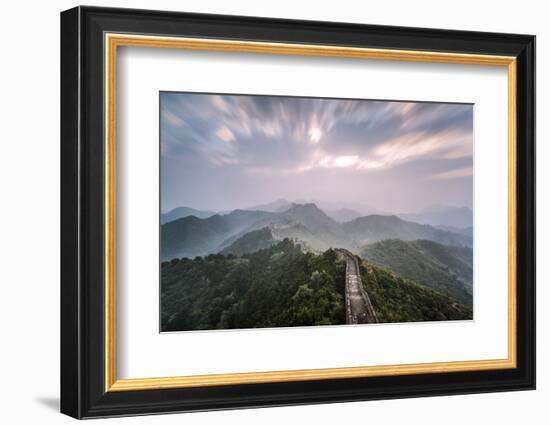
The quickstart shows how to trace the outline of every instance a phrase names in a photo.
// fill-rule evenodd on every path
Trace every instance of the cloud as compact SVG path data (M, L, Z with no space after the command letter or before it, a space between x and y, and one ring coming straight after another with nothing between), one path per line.
M426 131L407 133L397 138L381 144L373 149L373 154L376 159L386 167L394 166L398 164L420 158L458 158L464 156L470 156L472 151L471 137L457 130L446 130L441 132L431 133Z
M473 175L473 167L464 167L440 173L432 175L431 178L434 179L443 180L459 178L472 177Z
M182 125L184 122L183 120L172 112L168 110L164 110L162 115L164 122L169 125L178 127Z
M225 126L221 126L216 132L217 137L222 140L226 142L231 142L235 140L235 137L233 133L229 128Z
M473 197L473 105L456 104L325 99L269 96L226 95L162 92L160 96L161 186L161 202L164 209L185 205L222 211L271 201L276 198L299 199L321 199L338 203L366 203L381 211L419 210L432 204L471 205Z
M473 109L471 105L454 104L349 100L260 96L216 95L186 93L161 93L161 150L163 157L180 158L193 166L208 166L212 168L239 167L245 173L272 175L302 174L316 170L331 169L364 172L395 169L412 161L443 160L472 157Z

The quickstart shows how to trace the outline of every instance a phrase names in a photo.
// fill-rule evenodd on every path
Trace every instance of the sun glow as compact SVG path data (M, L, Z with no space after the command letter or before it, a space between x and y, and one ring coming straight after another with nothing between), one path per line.
M309 131L309 138L311 143L314 144L318 144L322 138L323 134L320 128L318 127L311 127Z

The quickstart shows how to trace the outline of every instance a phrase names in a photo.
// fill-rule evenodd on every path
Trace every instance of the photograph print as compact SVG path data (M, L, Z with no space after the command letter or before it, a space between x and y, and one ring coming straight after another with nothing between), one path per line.
M183 331L473 320L473 104L178 92L160 92L160 331Z

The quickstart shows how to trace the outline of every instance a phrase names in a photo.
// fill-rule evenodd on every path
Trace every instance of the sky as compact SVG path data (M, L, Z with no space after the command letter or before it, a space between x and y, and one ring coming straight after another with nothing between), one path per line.
M181 206L220 211L244 208L273 201L277 199L318 201L348 208L394 213L426 211L436 205L472 207L473 185L473 104L460 104L265 96L160 92L161 191L161 209L165 211Z

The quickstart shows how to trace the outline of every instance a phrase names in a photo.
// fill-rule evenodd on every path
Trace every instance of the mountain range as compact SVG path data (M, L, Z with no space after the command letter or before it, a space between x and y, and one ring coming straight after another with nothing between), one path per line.
M210 217L216 214L215 212L206 210L198 210L193 208L187 207L177 207L165 213L161 213L160 218L161 224L163 224L181 218L192 216L203 219Z
M342 222L335 220L313 203L298 204L294 203L286 204L283 199L270 204L259 206L269 210L248 209L244 210L235 210L227 214L216 214L201 218L195 214L181 217L161 225L161 256L164 261L179 257L191 257L221 252L242 254L244 247L251 252L286 238L302 241L310 250L322 252L335 247L346 248L358 254L364 245L388 239L400 239L404 241L422 240L430 240L446 245L469 247L473 244L471 236L405 220L396 216L386 215L369 215Z
M412 222L404 220L396 216L374 215L364 216L342 224L347 234L353 237L355 241L362 245L379 241L386 239L400 239L406 241L421 239L425 239L435 241L446 245L471 246L472 242L471 238L466 235L454 232L443 230L429 225Z
M473 213L471 209L466 207L457 207L436 205L429 208L424 211L416 213L412 213L398 214L399 217L405 220L416 222L422 224L428 224L434 226L444 226L458 228L467 228L473 226Z
M472 302L473 253L471 248L467 247L447 246L428 240L405 241L397 239L389 239L367 245L361 249L360 256L372 263L386 268L428 287L442 294L455 299L471 308Z
M342 223L367 215L393 215L385 211L361 204L329 202L325 201L298 199L293 202L281 198L271 202L250 206L242 209L255 211L278 212L284 212L296 204L308 204L312 203L319 207L327 215L336 221ZM458 207L443 205L433 205L419 212L394 214L404 220L429 225L454 232L461 233L470 231L473 226L473 214L471 209L467 207ZM203 210L182 206L161 214L161 224L189 216L195 216L199 218L207 218L216 214L223 215L229 214L234 210L217 211Z

